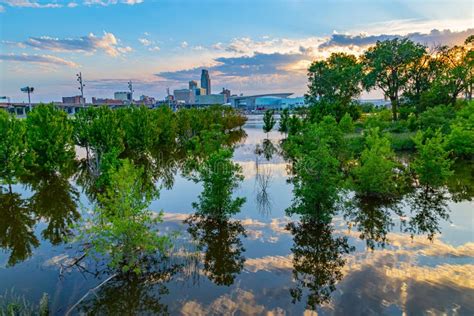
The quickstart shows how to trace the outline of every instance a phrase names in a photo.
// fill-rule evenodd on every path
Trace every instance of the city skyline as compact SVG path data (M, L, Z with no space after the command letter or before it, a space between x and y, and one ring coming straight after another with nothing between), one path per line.
M429 46L444 44L452 45L460 43L469 35L474 33L472 3L468 1L455 1L448 3L417 1L398 1L387 3L368 1L358 5L345 1L290 1L258 1L252 5L243 5L241 1L205 1L198 3L143 0L40 1L30 0L0 0L0 66L1 74L0 93L17 102L25 101L25 95L19 89L25 86L36 87L32 98L34 102L60 100L62 96L78 95L75 74L81 71L86 85L84 94L89 101L92 96L109 97L116 91L126 90L128 80L134 81L135 95L148 95L163 98L168 87L172 90L185 87L190 80L199 80L202 68L208 69L216 92L228 87L233 93L255 94L269 92L292 91L301 96L306 90L306 69L312 60L325 57L335 50L358 54L377 40L403 35Z

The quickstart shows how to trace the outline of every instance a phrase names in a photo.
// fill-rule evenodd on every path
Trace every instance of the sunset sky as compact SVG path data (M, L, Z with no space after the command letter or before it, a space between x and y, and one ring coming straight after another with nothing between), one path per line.
M306 70L311 61L328 55L335 50L358 54L377 40L404 35L429 46L444 44L452 45L460 43L469 35L474 33L474 2L457 0L447 1L357 1L288 1L244 0L229 1L103 0L48 1L32 0L0 0L0 96L9 96L14 101L26 101L19 88L28 85L35 87L33 102L59 100L63 97L78 94L75 73L81 71L86 84L85 95L88 100L93 96L112 98L114 91L127 90L127 80L134 80L136 98L142 94L163 98L167 89L185 88L190 79L198 80L202 67L209 69L214 93L218 93L224 86L234 93L292 92L302 96L306 90Z

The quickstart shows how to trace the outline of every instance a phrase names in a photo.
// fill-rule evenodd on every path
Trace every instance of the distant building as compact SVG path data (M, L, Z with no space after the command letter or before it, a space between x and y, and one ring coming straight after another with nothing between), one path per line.
M201 88L207 89L206 90L206 95L210 95L211 93L211 82L208 70L203 69L201 75Z
M118 106L123 105L125 104L123 100L112 99L104 98L97 98L93 97L92 100L92 104L97 105L114 105Z
M204 95L196 96L196 100L195 104L200 106L211 105L219 104L221 105L226 103L226 96L223 94L212 94L208 95Z
M189 90L193 90L198 88L197 82L193 80L192 80L190 81L189 82Z
M194 104L195 102L195 95L193 91L189 89L179 89L173 91L174 99L175 100L178 102L178 101L182 101L185 104Z
M115 92L114 94L114 98L115 100L119 100L123 101L127 103L128 101L128 103L132 102L132 93L130 92Z
M292 101L284 101L286 100L292 100L288 97L294 93L270 93L268 94L246 96L241 95L239 96L231 96L228 101L233 107L241 109L248 110L266 109L270 108L274 109L278 109L282 108L283 104L290 106L290 103L283 103ZM299 98L294 98L299 100L292 103L302 102Z
M154 105L156 102L155 98L149 96L144 95L140 96L140 104L149 105Z
M229 100L231 96L231 91L228 89L223 88L222 92L220 94L224 95L225 97L225 102L226 104Z
M85 104L85 98L83 98L79 95L75 96L69 97L62 97L62 103L65 104Z

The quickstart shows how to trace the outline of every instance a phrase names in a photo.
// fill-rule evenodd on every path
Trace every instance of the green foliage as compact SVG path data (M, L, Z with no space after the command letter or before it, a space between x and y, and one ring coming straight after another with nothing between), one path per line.
M394 153L391 148L390 141L386 136L380 136L380 131L376 128L369 131L366 137L366 146L362 153L357 166L352 171L354 188L358 195L363 196L388 197L396 195L398 191L397 174L396 170L397 166Z
M26 146L25 137L26 129L25 122L6 112L0 110L0 161L2 162L0 165L0 183L4 182L8 184L13 184L16 180L24 171L24 167L26 151Z
M339 128L345 133L353 133L354 131L354 126L352 118L347 112L341 119L339 122Z
M392 106L393 120L397 120L398 114L399 92L408 86L411 75L411 66L426 54L426 48L406 38L402 39L396 38L392 40L378 41L375 46L369 48L365 53L363 57L363 62L366 73L363 82L365 89L370 90L376 87L380 89L384 92L385 96L389 98Z
M437 130L432 137L428 138L422 132L418 132L416 136L413 139L416 145L417 153L416 157L411 166L417 175L421 185L436 187L443 185L452 173L451 168L452 162L449 158L450 151L445 150L446 142L440 130Z
M418 125L420 129L425 131L429 129L433 131L440 129L443 134L449 133L451 121L453 120L456 114L452 107L443 105L438 105L440 106L433 107L420 114L418 121Z
M67 166L74 159L75 155L73 139L73 128L68 119L66 113L58 109L53 104L42 104L35 107L28 115L26 121L26 135L29 154L33 157L32 162L35 168L48 172L58 171Z
M299 132L302 127L302 123L301 119L297 116L295 115L291 115L293 116L290 116L288 124L288 134L291 135L295 135Z
M193 177L194 181L203 183L203 190L199 196L199 203L192 203L197 212L203 215L209 215L217 217L226 217L239 212L241 207L245 201L245 198L232 198L233 190L237 188L239 184L243 179L241 168L238 164L231 162L232 151L222 149L210 154L207 160L198 167L197 171L197 175Z
M98 205L90 222L85 225L83 237L92 246L86 251L95 255L109 257L109 266L122 272L132 271L138 274L142 271L140 264L144 257L153 256L158 252L164 254L169 245L169 238L165 236L160 236L153 226L161 220L161 214L155 214L147 209L153 195L147 191L143 192L143 184L141 180L143 171L134 167L128 160L123 160L120 167L115 170L110 170L110 183L104 193L98 195Z
M279 132L287 134L289 130L289 124L290 116L289 111L287 108L282 111L279 124Z
M268 136L268 133L272 130L276 123L276 121L274 117L274 111L272 110L268 110L266 111L265 111L263 119L263 130L267 135Z
M330 102L339 103L343 109L350 104L352 100L360 95L361 91L361 87L360 83L363 76L362 69L362 65L357 62L357 58L353 55L342 53L333 53L328 59L320 61L316 61L312 63L308 70L309 90L306 96L307 100L311 103L315 103L322 100ZM325 113L328 115L334 113Z
M327 219L331 216L331 210L335 203L339 202L339 192L342 179L342 173L340 169L341 163L338 158L343 156L343 135L333 117L326 117L320 124L312 124L306 127L302 130L301 134L290 136L284 147L286 152L294 162L293 167L294 178L291 180L294 184L294 199L291 207L287 209L287 213L308 214L317 215Z
M471 102L470 104L464 107L456 113L456 117L450 127L451 131L447 138L447 145L450 150L457 156L466 158L470 158L474 157L474 102Z
M399 133L395 134L390 134L389 137L392 149L396 151L414 151L415 149L415 144L412 137L414 133Z

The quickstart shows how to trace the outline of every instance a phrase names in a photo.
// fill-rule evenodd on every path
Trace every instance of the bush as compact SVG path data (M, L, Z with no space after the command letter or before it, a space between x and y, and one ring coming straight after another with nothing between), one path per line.
M440 129L443 134L449 133L450 129L450 125L455 116L455 112L452 107L443 105L438 105L440 106L433 107L420 114L418 121L418 126L420 129L425 131L429 129L433 131Z
M391 146L393 150L398 151L414 151L415 149L415 143L412 138L413 134L414 133L406 133L402 134L391 134L390 136Z

